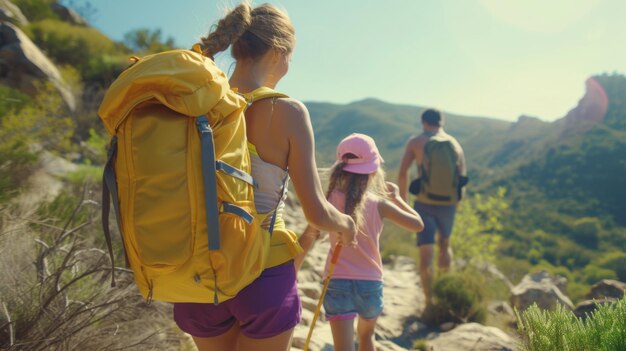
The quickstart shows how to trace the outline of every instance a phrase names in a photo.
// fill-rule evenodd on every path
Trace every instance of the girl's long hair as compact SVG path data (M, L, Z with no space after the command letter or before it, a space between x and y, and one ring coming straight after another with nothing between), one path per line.
M381 166L375 173L369 174L359 174L348 172L343 169L347 163L347 159L358 158L353 154L349 153L344 156L344 162L340 162L334 165L329 171L329 183L326 195L328 199L334 190L340 190L346 194L344 213L352 217L359 229L363 223L362 214L365 202L364 200L367 193L371 193L383 197L387 196L385 184L385 173Z

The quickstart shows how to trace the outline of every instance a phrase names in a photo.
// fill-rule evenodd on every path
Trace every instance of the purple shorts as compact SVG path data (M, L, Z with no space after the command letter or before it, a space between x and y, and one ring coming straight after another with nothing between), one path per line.
M243 289L233 298L217 305L210 303L174 303L174 320L183 331L195 337L214 337L226 333L234 324L238 322L244 335L251 338L259 339L273 337L293 328L299 323L301 314L301 305L297 287L295 267L292 260L287 263L264 270L259 277Z

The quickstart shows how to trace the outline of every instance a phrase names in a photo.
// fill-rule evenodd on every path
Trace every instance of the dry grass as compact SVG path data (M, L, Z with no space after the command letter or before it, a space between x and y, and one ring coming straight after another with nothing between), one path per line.
M72 206L65 216L42 218L33 211L27 216L16 215L10 208L1 209L0 232L0 350L193 350L185 336L175 326L171 317L171 307L167 304L146 305L136 290L132 275L127 269L115 267L116 288L110 288L111 264L107 253L98 247L96 237L101 234L97 219L99 204L86 198L84 191L64 205ZM60 214L62 206L56 206Z

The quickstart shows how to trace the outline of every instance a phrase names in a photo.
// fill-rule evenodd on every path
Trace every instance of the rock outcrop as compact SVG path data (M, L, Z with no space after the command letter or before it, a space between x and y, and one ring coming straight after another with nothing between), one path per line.
M566 279L562 277L552 277L547 271L540 271L525 276L520 283L511 290L511 305L522 311L535 303L542 309L554 309L557 303L571 310L575 309L572 302L562 291L566 288Z
M555 121L555 125L559 126L563 136L585 131L589 129L598 122L602 120L607 112L609 103L607 94L603 87L594 78L590 78L585 81L586 87L585 95L579 101L576 107L572 109L561 119Z
M0 82L12 87L20 90L27 94L33 96L37 94L37 88L35 82L41 80L46 80L51 82L61 95L67 107L73 112L77 104L75 98L71 91L70 87L66 84L57 68L45 55L19 28L12 24L7 22L0 22Z
M25 26L29 23L27 19L23 14L19 8L14 4L8 0L0 0L0 22L7 21L21 26Z
M598 306L612 303L624 297L624 294L626 290L626 283L614 280L605 279L593 285L586 297L590 300L586 300L579 303L577 305L573 312L578 317L585 318L593 313L598 307Z
M605 279L593 285L590 291L586 297L589 299L602 299L606 298L615 299L621 299L626 291L626 283L615 280Z
M50 3L50 7L55 14L63 21L74 25L83 26L88 26L88 22L75 11L72 9L55 2L51 4Z
M439 334L427 340L429 346L431 351L473 350L474 351L514 351L518 350L517 341L499 329L498 328L485 326L477 323L462 324L448 332Z

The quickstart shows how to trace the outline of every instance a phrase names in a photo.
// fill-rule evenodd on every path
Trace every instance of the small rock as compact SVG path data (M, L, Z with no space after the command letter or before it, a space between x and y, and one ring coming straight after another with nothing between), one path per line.
M452 330L457 325L453 322L446 322L442 324L441 323L440 328L441 332L446 332Z

